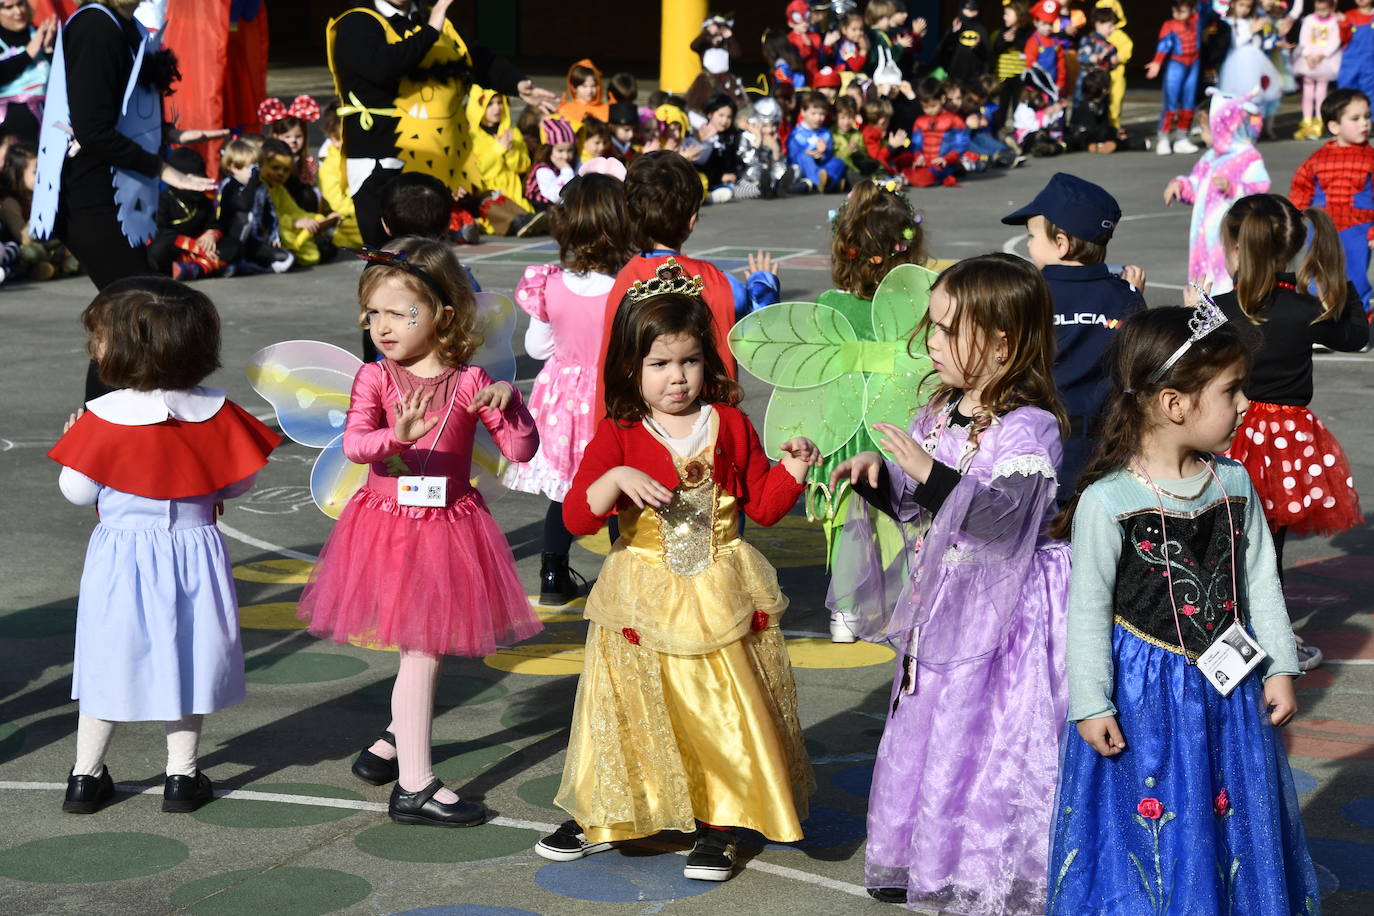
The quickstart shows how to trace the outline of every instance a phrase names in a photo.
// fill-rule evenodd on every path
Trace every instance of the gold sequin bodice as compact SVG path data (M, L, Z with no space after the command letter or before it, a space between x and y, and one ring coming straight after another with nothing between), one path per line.
M721 555L734 549L739 543L737 502L734 496L721 490L713 480L711 458L714 442L709 442L698 454L690 458L673 455L679 483L669 504L661 508L633 508L621 513L621 537L627 548L645 562L666 567L678 576L694 576L704 571Z

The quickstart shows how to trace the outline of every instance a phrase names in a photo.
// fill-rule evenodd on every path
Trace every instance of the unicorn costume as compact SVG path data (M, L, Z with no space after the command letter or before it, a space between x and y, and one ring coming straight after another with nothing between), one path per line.
M1232 203L1243 196L1268 192L1271 180L1255 142L1260 130L1260 109L1254 102L1256 91L1239 98L1209 89L1211 96L1209 121L1213 139L1211 148L1201 157L1187 176L1178 176L1180 200L1193 205L1190 234L1189 278L1198 281L1210 276L1214 295L1232 289L1221 238L1221 223ZM1215 178L1224 178L1227 183L1224 190L1214 186Z

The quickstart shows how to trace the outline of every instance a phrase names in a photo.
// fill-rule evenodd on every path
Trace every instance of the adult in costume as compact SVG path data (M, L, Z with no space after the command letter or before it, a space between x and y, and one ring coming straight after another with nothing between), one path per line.
M472 82L552 111L558 103L554 94L536 87L518 68L484 47L469 44L448 17L451 0L438 0L426 17L415 0L376 1L349 10L328 23L326 38L329 64L339 99L348 192L354 201L364 243L380 247L387 239L381 228L382 193L388 183L403 171L418 171L437 177L453 190L483 187L480 169L470 156L471 136L463 100Z
M211 191L215 183L208 177L187 175L164 162L159 154L165 140L175 143L194 143L220 136L227 132L172 129L162 121L162 98L175 76L174 60L132 15L139 0L97 0L81 7L68 21L57 39L40 137L31 226L34 238L60 238L82 263L99 290L120 279L149 273L144 245L154 234L160 180L174 188ZM99 380L92 361L87 379L87 401L109 391Z
M57 24L56 17L49 17L38 28L33 25L33 10L27 0L5 0L0 6L0 120L6 134L29 144L37 143L43 102L45 97Z

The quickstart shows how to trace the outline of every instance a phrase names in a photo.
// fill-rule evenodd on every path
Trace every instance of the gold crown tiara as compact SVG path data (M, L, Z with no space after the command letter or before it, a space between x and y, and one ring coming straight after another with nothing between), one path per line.
M646 281L635 281L626 293L629 300L636 303L651 297L666 294L679 294L699 297L704 287L704 279L699 275L688 278L683 269L673 257L669 257L656 269L654 277Z

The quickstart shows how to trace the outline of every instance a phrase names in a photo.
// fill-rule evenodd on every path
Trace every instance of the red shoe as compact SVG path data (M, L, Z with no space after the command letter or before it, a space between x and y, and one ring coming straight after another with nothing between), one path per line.
M956 176L952 175L947 175L942 181L942 185L946 187L953 187L960 186Z

